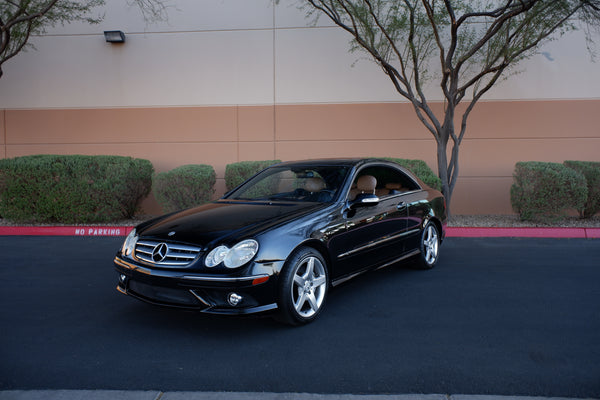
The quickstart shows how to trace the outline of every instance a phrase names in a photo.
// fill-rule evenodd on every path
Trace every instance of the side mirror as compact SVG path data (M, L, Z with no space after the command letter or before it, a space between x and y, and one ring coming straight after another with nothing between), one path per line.
M351 202L351 208L355 208L369 206L373 206L378 204L380 200L379 197L374 194L364 193L362 193L357 195L355 199Z

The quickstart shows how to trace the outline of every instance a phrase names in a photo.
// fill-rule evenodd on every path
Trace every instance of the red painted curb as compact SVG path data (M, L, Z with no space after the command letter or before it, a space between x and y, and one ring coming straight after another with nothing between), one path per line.
M8 235L15 236L19 235L24 236L126 236L134 227L120 226L46 226L28 227L6 226L0 226L0 235Z
M580 228L537 228L533 227L515 228L506 228L500 227L496 228L480 227L447 227L447 237L516 237L539 238L598 238L599 236L593 236L595 234L600 235L600 231L600 229ZM595 229L599 232L592 232L592 236L588 236L588 231L594 231Z
M600 239L600 228L504 228L500 227L496 228L482 227L448 227L446 237L515 237L538 238L577 238ZM109 237L125 236L134 228L130 226L38 226L34 227L0 226L0 236L86 236Z
M600 239L600 228L587 228L586 231L587 238L592 239Z

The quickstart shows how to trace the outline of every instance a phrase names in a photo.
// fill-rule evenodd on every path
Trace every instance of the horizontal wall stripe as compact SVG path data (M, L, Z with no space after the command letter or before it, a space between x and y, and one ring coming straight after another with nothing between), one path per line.
M238 161L276 159L288 160L327 157L392 157L422 159L436 172L437 168L435 140L414 115L411 105L402 103L349 104L207 107L26 110L0 110L0 157L12 157L33 154L115 154L151 159L157 171L165 171L186 164L208 164L214 166L217 176L217 196L225 192L224 171L227 164ZM485 102L474 110L460 152L460 175L453 198L453 212L467 214L512 214L509 194L515 162L528 160L562 162L567 159L600 161L600 100L573 101L513 102ZM156 211L156 202L151 198L144 203L146 208Z

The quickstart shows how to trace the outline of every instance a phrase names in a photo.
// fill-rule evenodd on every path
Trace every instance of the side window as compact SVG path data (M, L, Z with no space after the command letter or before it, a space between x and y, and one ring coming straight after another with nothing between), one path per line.
M408 176L400 170L386 166L374 166L365 168L359 172L353 183L349 197L352 200L360 193L374 190L374 193L379 197L385 197L419 189L419 186ZM365 176L371 176L376 180L361 178ZM373 183L376 186L372 188Z

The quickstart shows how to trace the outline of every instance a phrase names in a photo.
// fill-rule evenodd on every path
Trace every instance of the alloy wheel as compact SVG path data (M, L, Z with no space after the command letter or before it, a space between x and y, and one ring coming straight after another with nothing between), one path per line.
M317 257L309 256L300 262L295 270L291 287L292 304L298 315L304 318L309 318L315 315L320 309L324 302L327 288L327 279L324 265L321 262Z
M429 265L433 265L436 261L438 256L439 250L439 236L436 229L434 225L428 224L423 235L423 241L424 261Z

